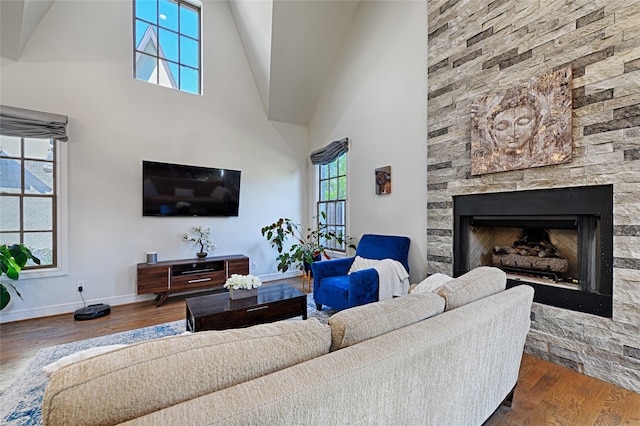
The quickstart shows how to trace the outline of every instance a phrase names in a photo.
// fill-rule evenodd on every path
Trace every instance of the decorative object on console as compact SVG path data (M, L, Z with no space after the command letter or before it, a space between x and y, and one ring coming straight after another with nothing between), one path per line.
M216 246L211 238L211 227L193 226L191 230L192 235L185 233L182 235L182 239L185 241L194 243L194 245L199 245L201 250L197 253L197 257L201 259L206 258L208 254L207 250L216 248Z
M572 91L571 87L572 70L570 66L477 100L472 105L471 151L472 155L471 174L476 175L572 162Z
M301 225L288 218L281 218L273 224L265 226L261 230L262 235L271 243L272 247L276 247L279 254L275 259L278 263L277 269L282 272L286 272L293 264L299 269L303 269L305 264L311 265L321 257L330 258L326 251L343 246L355 249L355 245L351 243L351 237L332 231L326 223L326 214L323 210L320 214L317 228L308 228L305 233ZM284 251L284 245L288 238L295 240L288 250Z
M379 195L391 194L391 166L384 166L386 167L375 168L375 174L376 194Z
M153 264L157 263L157 252L147 252L147 263L149 264Z
M36 264L40 264L39 258L35 257L27 247L21 244L13 244L11 245L5 244L0 247L0 278L4 273L9 278L13 280L18 280L20 272L30 259ZM10 302L11 296L4 283L0 283L0 310L4 309ZM6 284L11 287L22 300L22 297L15 286L7 282Z
M229 289L229 295L232 300L244 298L258 296L258 289L262 284L261 279L250 274L247 275L233 274L228 278L223 287Z

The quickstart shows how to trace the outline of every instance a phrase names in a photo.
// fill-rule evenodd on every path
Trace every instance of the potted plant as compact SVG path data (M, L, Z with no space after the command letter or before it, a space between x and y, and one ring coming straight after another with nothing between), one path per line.
M40 260L32 254L28 248L21 244L15 244L9 245L5 244L0 247L0 278L4 273L9 278L13 280L18 280L20 272L28 261L32 259L35 264L40 264ZM4 283L0 283L0 310L4 309L10 301L11 297L10 293ZM7 282L6 284L12 288L21 299L23 298L16 287L12 284Z
M198 258L203 259L208 255L207 250L217 248L211 237L211 227L193 226L191 230L192 235L185 233L182 235L182 239L187 242L192 242L194 245L199 246L199 251L200 252L196 253Z
M301 225L288 218L280 218L276 222L261 229L262 234L278 252L276 259L278 263L277 269L282 272L286 272L293 264L300 269L308 269L313 262L319 260L322 256L329 260L330 256L326 252L332 249L331 240L340 245L346 244L350 249L356 246L350 242L352 238L330 230L326 223L326 212L321 212L317 228L308 228L304 230ZM290 238L294 240L293 244L285 251L285 243Z

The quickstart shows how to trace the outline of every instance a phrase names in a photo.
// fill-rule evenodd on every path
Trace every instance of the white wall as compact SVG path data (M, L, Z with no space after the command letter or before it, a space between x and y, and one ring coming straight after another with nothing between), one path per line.
M427 84L426 80L427 60L427 7L425 1L362 1L358 7L351 32L338 61L326 84L309 127L309 138L311 150L319 148L334 140L349 137L352 142L348 156L350 235L358 238L365 233L405 235L412 239L409 258L412 282L419 282L426 274L426 192ZM392 167L392 194L380 196L375 194L374 169L388 165Z
M203 15L204 77L204 96L198 96L152 85L132 78L132 7L129 1L58 1L53 5L32 37L19 62L3 60L0 84L2 104L69 115L68 167L69 183L69 270L67 276L38 279L21 279L17 284L25 301L15 297L0 315L2 322L72 311L83 306L77 290L77 281L84 281L84 296L88 303L101 302L115 304L136 301L136 264L145 261L146 251L157 251L159 260L193 258L196 250L180 240L180 235L194 224L211 225L217 248L213 255L240 253L248 255L257 266L251 273L265 276L276 272L274 252L259 232L261 227L284 215L301 220L308 144L306 128L268 121L226 2L207 2ZM141 217L141 164L143 159L196 165L238 169L242 171L240 215L234 218L155 218Z
M312 150L346 136L353 140L349 157L351 235L358 237L365 233L408 235L411 239L410 262L413 283L425 277L426 239L426 1L360 2L349 37L328 81L309 128L268 121L245 55L226 2L206 2L204 14L204 96L195 96L132 79L131 6L130 1L56 1L30 40L18 63L3 58L0 76L0 99L2 104L69 115L69 268L67 276L42 279L22 279L17 283L25 301L13 296L11 304L0 313L0 322L70 312L83 305L76 290L77 281L83 281L87 303L127 303L145 298L136 295L135 264L145 261L146 251L158 251L159 260L190 258L196 251L181 241L179 236L193 224L211 225L218 248L213 254L246 253L257 266L251 272L267 278L276 274L273 251L259 233L260 228L281 216L310 221L313 210L306 205L307 196L313 193L312 168L306 156ZM141 212L141 163L143 159L243 170L239 218L143 218ZM375 196L374 168L392 165L393 191L389 196Z

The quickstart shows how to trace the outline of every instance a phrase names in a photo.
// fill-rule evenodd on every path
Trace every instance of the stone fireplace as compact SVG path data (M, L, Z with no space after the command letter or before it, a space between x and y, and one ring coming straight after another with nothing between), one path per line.
M535 288L535 301L549 305L611 318L612 314L613 285L613 185L595 186L453 196L454 221L453 244L454 274L458 276L478 266L494 266L504 270L508 276L508 287L525 283Z
M640 12L635 2L602 2L591 0L576 2L459 2L442 0L428 3L428 46L427 223L426 272L456 275L474 266L491 262L497 246L497 263L508 268L510 285L523 281L537 288L531 314L532 321L525 348L527 353L640 393L640 95L637 82L640 78L637 24ZM475 175L471 175L471 114L476 100L568 66L572 67L572 161L567 163ZM589 198L581 193L590 187L607 191L604 211L581 204ZM565 194L542 204L541 195ZM570 210L560 210L561 201L569 199ZM542 253L542 272L533 261ZM473 201L471 209L460 205L462 201ZM494 207L506 198L507 202L499 210ZM559 253L545 251L549 244ZM515 258L524 251L526 259Z

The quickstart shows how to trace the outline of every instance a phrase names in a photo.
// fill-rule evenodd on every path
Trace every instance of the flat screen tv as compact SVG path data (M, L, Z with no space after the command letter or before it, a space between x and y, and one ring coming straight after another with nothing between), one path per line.
M143 216L238 216L241 171L203 167L147 161L143 161Z

